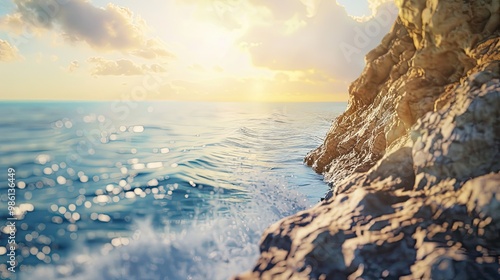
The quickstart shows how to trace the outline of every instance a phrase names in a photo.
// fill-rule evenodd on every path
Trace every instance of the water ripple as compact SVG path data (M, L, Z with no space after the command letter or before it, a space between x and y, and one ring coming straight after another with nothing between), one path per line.
M4 155L0 160L2 170L12 167L16 169L19 188L16 204L33 206L33 211L16 210L20 218L17 236L20 266L22 270L31 269L36 265L55 263L59 272L46 278L59 278L59 274L78 275L78 270L68 270L76 242L86 250L105 250L116 247L125 247L142 241L133 241L135 224L144 219L148 218L155 236L160 227L176 232L191 230L205 242L207 263L222 259L231 260L231 253L219 246L240 250L230 243L221 243L204 238L192 223L220 223L225 226L212 228L209 236L223 236L229 240L237 240L241 246L256 244L261 231L269 223L304 207L299 196L290 197L291 190L308 194L309 203L316 202L327 189L320 177L302 165L302 156L319 144L335 115L343 109L346 104L283 104L189 103L143 103L123 120L114 115L109 103L8 103L0 105L0 110L7 117L0 119L0 152ZM171 259L173 246L158 244ZM6 185L0 185L2 203L7 202ZM5 255L1 255L0 276L5 274ZM248 254L249 259L256 254L257 248L251 247ZM8 217L7 209L1 208L0 217ZM5 226L2 226L0 240L5 240ZM230 221L238 221L235 227Z

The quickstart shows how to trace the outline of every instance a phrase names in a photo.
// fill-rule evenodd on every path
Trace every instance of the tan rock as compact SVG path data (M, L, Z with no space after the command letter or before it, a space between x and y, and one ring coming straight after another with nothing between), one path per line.
M378 47L367 55L367 65L363 73L350 87L350 99L347 111L335 120L323 144L307 156L305 161L335 186L329 198L312 208L283 219L266 230L261 241L261 255L254 269L235 279L494 279L500 278L500 2L496 0L485 1L431 0L398 0L400 15L393 28Z
M500 11L498 1L436 1L396 1L400 8L400 15L390 33L385 37L380 45L366 56L367 64L362 74L350 87L350 98L347 111L335 121L322 146L310 153L304 161L317 172L324 174L326 180L336 185L340 180L354 173L365 171L372 166L390 149L396 149L405 144L410 129L420 117L443 106L453 93L453 87L470 71L479 65L492 68L499 67L498 59L500 44L497 38L485 45L481 43L478 48L474 48L477 42L481 42L494 32L498 32Z

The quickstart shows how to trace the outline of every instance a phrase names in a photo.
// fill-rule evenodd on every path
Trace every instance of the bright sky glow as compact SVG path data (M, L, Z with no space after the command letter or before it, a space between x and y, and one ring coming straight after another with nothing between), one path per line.
M364 54L379 43L384 34L389 30L396 15L390 10L384 11L370 18L380 1L279 0L275 1L255 0L151 0L146 3L130 0L9 0L0 2L0 73L3 81L0 85L0 100L109 100L131 98L142 100L251 101L346 101L348 84L362 71ZM352 17L366 17L362 23Z

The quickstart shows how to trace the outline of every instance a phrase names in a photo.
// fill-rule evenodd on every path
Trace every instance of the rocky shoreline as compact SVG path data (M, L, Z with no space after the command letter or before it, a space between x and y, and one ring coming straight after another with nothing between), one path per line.
M377 47L365 56L367 63L362 75L350 86L348 110L334 121L323 144L304 159L317 172L323 174L332 187L331 195L314 207L282 220L268 228L261 239L261 254L253 270L238 276L234 279L500 279L500 0L447 1L441 0L398 0L400 13L392 29Z

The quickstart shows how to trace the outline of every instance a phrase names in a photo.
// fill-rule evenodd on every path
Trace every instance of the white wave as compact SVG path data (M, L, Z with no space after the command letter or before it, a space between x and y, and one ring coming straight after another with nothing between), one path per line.
M135 239L125 242L118 240L113 244L129 243L125 246L113 247L108 243L96 252L80 244L66 260L56 264L38 266L33 270L19 276L28 279L227 279L233 275L251 268L255 262L259 252L258 245L262 233L267 226L286 216L308 207L308 202L303 195L289 190L280 182L270 182L266 186L252 187L249 191L252 197L247 203L227 203L218 207L226 207L230 210L203 221L192 220L192 223L167 227L162 230L156 230L150 220L136 223Z

